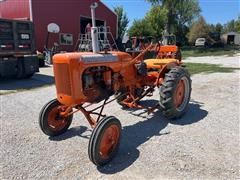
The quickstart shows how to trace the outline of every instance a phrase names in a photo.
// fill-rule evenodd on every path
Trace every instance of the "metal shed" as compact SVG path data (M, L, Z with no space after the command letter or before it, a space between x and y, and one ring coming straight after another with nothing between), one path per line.
M229 44L240 45L240 34L235 32L228 32L230 33L223 34L221 38L224 43L225 44Z

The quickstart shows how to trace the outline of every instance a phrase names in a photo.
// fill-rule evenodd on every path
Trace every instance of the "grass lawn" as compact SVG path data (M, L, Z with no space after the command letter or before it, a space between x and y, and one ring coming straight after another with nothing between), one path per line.
M240 68L224 67L223 67L220 65L213 64L201 63L184 63L184 64L190 73L190 74L194 75L192 74L205 73L213 73L217 72L226 73L230 73L236 70L240 70Z
M219 48L197 48L193 47L193 48L184 49L183 47L182 52L182 54L183 58L192 57L209 56L220 56L225 55L232 56L237 53L240 53L239 49L233 47Z

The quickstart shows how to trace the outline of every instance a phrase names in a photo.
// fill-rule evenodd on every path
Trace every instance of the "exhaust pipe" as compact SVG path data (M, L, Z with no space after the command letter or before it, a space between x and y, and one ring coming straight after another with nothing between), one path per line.
M94 2L96 3L92 3L90 7L91 8L92 24L91 33L92 41L92 45L93 53L97 53L99 52L98 39L98 34L97 30L98 32L96 25L95 14L95 10L98 6L98 3Z

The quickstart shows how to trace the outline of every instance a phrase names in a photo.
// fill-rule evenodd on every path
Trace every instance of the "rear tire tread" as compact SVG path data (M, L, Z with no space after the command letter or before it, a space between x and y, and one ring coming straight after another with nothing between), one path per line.
M185 76L187 78L189 85L189 93L187 98L187 104L189 103L191 91L191 81L190 76L187 70L182 67L178 67L180 66L173 68L165 75L165 76L163 84L160 86L159 91L160 99L159 103L160 105L160 109L161 109L163 114L166 118L174 120L175 119L180 117L186 112L187 106L186 104L186 107L181 112L176 110L177 109L175 106L173 97L178 83L181 79L181 78Z

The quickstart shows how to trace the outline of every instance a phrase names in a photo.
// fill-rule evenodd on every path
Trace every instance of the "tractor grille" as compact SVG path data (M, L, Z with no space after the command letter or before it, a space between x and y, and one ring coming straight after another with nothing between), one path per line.
M54 70L55 80L57 91L57 93L60 93L65 94L71 96L71 88L70 77L68 64L62 63L57 63L55 64L54 65Z

